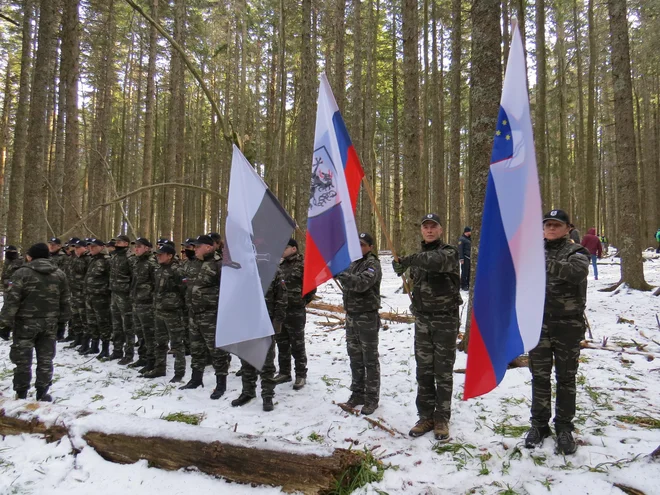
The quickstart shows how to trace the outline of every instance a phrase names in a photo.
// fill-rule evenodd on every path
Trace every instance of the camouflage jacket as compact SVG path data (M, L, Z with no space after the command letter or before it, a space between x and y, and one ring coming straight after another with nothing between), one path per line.
M373 252L369 252L366 256L351 263L348 269L340 274L337 278L343 286L343 302L347 313L357 313L378 311L380 307L380 286L382 278L382 274L380 262L378 258Z
M118 293L128 293L131 288L131 277L132 279L131 265L133 257L128 255L128 248L121 248L116 249L110 260L110 291Z
M69 258L64 251L61 249L54 253L50 253L50 259L57 267L66 272L65 266L68 264Z
M11 285L5 297L5 301L0 314L0 326L13 328L16 319L41 319L52 320L53 324L58 324L62 325L70 319L69 293L68 284L65 275L54 263L47 259L37 259L27 263L16 271L13 276Z
M287 287L281 270L279 269L270 285L265 297L266 304L271 321L279 323L283 323L286 317L288 301L289 301Z
M84 281L84 288L86 295L109 295L109 280L110 276L109 259L106 254L100 253L94 256L89 256L90 261L85 274Z
M413 312L427 313L448 312L454 312L462 302L459 291L460 283L460 272L457 249L439 240L431 243L422 242L421 252L399 259L403 265L410 268L410 276L412 284L412 294L413 298L412 307Z
M83 256L78 257L74 255L68 267L68 272L67 276L70 290L73 292L83 292L85 287L85 278L87 270L92 258L86 254L81 255Z
M189 309L194 313L202 313L208 311L213 312L217 312L220 284L221 270L222 262L216 259L215 253L208 253L204 259L192 285Z
M546 267L546 294L544 311L545 315L555 317L559 316L580 315L584 312L586 304L587 280L589 269L589 253L583 246L573 243L567 236L554 241L545 241Z
M317 290L315 289L303 297L302 292L304 273L304 258L301 254L297 253L281 260L280 268L281 274L285 281L288 295L288 313L297 312L303 312L306 305L311 302Z
M182 282L185 288L185 305L189 308L191 303L192 289L195 279L201 267L203 262L196 258L191 259L186 259L182 264L180 269L182 274Z
M1 278L1 282L2 286L5 290L9 287L9 283L11 280L13 273L20 268L24 263L24 259L21 257L19 257L14 260L9 260L5 259L3 266Z
M153 305L155 277L155 272L158 265L151 252L147 252L142 255L135 257L135 261L131 265L132 270L131 293L131 297L134 304L147 305Z
M172 263L168 265L159 265L155 272L154 297L154 309L157 311L178 311L184 307L185 287L183 283L183 275L180 267Z

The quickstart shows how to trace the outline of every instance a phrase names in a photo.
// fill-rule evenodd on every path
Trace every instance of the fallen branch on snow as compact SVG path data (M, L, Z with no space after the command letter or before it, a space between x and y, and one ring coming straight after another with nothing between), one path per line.
M614 483L613 486L619 489L628 495L644 495L646 494L642 491L632 487L618 483Z
M592 345L591 343L586 341L582 341L580 345L581 349L585 349L602 350L610 352L622 353L626 354L635 355L641 355L646 357L648 361L653 361L657 357L654 353L637 351L627 350L623 348L608 348L608 347Z
M406 436L402 433L396 429L390 428L383 424L384 419L375 420L366 416L362 415L358 409L352 408L345 403L334 403L338 406L343 410L348 413L355 416L360 416L373 426L377 428L381 429L385 431L394 437L398 434L405 438Z
M382 320L386 320L394 322L407 323L414 323L415 320L413 316L407 313L387 312L380 312L379 315ZM345 311L343 307L339 305L334 305L317 301L313 301L307 306L309 308L336 313L345 314ZM327 316L324 314L312 313L321 316Z
M335 489L339 480L346 482L362 463L363 458L359 453L343 449L333 449L298 444L279 438L249 435L154 419L133 417L104 412L91 412L62 405L0 399L0 435L13 435L25 433L43 435L48 443L70 437L74 449L79 449L86 444L107 461L126 464L145 459L152 466L167 470L195 468L204 473L240 483L279 486L286 492L301 492L307 494L327 493Z

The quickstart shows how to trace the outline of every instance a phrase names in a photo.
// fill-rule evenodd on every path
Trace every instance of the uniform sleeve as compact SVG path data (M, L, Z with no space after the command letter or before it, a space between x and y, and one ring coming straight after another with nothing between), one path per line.
M12 282L4 296L4 303L0 312L0 326L13 328L15 317L20 307L20 303L23 298L24 286L24 280L20 273L15 272L13 277Z
M277 286L273 286L274 300L274 320L283 323L286 317L286 312L288 304L288 294L285 281L281 275L281 273L277 273L276 277L273 284Z
M463 260L465 256L465 247L463 241L460 241L459 239L458 246L458 252L459 260Z
M546 268L548 273L562 280L576 285L582 282L587 278L589 271L589 260L586 255L580 252L576 252L568 256L566 260L549 259L546 263Z
M70 320L71 316L70 300L70 296L69 285L66 277L62 271L61 283L61 287L59 305L60 313L58 323L63 324Z
M344 272L338 277L345 289L360 293L366 292L376 284L381 277L381 270L380 263L374 258L369 258L366 263L364 269L358 273L352 274Z
M413 254L402 259L405 267L416 267L424 269L428 271L443 273L452 273L456 272L458 263L458 252L453 246L446 246L440 250L436 249Z

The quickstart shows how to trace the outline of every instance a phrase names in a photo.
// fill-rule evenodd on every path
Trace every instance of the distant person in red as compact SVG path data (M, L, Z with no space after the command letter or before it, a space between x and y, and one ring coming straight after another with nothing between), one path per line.
M598 280L597 260L602 258L603 251L601 242L599 238L596 234L595 228L590 228L587 234L583 237L581 242L582 246L586 248L590 252L592 264L594 271L595 280Z

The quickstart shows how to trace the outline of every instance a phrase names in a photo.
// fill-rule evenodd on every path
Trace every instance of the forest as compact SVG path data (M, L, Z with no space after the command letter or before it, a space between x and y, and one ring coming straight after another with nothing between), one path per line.
M232 143L239 146L302 229L306 226L319 75L326 72L386 226L379 224L372 204L363 188L356 214L359 230L374 232L380 247L387 248L386 233L402 253L416 250L421 215L434 210L444 221L446 240L455 244L465 225L471 225L477 238L513 18L519 25L526 49L528 83L543 208L564 208L582 233L593 226L621 251L623 278L632 286L645 289L640 251L652 245L660 222L660 0L163 0L1 0L0 13L0 235L5 244L26 246L49 237L94 236L106 240L120 233L174 239L176 243L203 232L223 231Z

